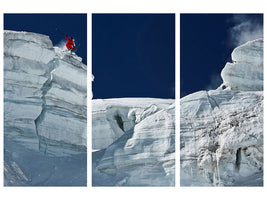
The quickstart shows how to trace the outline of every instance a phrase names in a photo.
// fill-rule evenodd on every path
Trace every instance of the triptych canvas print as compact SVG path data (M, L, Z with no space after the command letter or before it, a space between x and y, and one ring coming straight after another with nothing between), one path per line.
M183 14L179 13L147 14L91 14L91 27L88 27L88 14L5 14L4 16L3 46L4 108L3 159L4 186L36 186L139 187L162 186L166 187L217 186L263 186L263 14ZM91 48L90 62L87 56L87 48ZM177 16L179 16L179 27L177 27ZM89 31L92 38L86 37ZM178 172L180 179L175 179ZM178 31L180 38L175 37ZM179 49L180 54L175 53Z

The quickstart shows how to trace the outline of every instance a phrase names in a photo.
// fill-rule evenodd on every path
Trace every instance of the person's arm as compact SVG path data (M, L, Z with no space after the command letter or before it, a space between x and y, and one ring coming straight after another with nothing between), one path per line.
M65 37L67 40L71 40L70 39L66 34Z

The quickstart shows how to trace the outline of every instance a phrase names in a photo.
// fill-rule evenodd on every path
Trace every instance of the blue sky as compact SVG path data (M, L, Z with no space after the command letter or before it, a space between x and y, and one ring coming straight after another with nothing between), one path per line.
M95 99L100 98L140 97L169 98L175 98L175 14L92 14L92 70L95 77L93 84L93 94Z
M76 54L83 58L83 63L87 64L87 14L4 14L4 29L7 30L23 31L32 32L48 35L52 41L54 46L58 44L63 41L66 42L65 35L72 36L75 40L76 44L80 44L79 48L77 49ZM57 31L57 27L61 32Z
M262 37L263 29L263 14L181 14L180 17L180 96L182 97L200 90L205 90L216 89L222 82L220 74L227 61L231 61L231 53L234 48L250 40Z

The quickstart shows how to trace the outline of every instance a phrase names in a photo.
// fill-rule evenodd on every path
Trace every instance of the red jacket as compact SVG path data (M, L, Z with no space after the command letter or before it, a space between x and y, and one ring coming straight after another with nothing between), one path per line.
M66 45L67 49L74 49L74 45L75 47L73 39L70 38L66 36L64 37L68 40L67 41Z

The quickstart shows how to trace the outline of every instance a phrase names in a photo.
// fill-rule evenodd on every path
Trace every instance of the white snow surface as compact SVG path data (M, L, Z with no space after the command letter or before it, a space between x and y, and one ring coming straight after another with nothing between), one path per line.
M217 90L201 91L194 93L182 98L180 102L180 152L181 186L263 186L263 83L263 61L262 55L263 40L258 40L252 41L238 47L233 51L232 56L234 63L227 63L225 67L222 71L223 85L228 87L223 90L221 86Z
M5 148L5 185L50 185L72 185L72 182L64 183L63 179L43 182L32 181L37 177L25 178L21 182L16 169L30 167L24 162L20 162L25 166L19 166L17 158L11 155L18 154L17 150L20 149L20 156L30 157L25 154L31 152L37 163L39 159L52 161L49 165L57 166L55 157L62 161L67 158L69 161L78 162L83 163L84 178L77 180L73 185L79 185L81 180L81 185L86 184L86 164L81 160L75 161L74 154L80 159L86 157L86 144L87 132L86 128L87 120L86 112L87 108L87 95L86 66L82 63L82 59L74 53L66 52L58 47L54 47L49 37L41 34L26 32L8 31L4 30L4 126ZM27 169L30 174L25 174L25 177L33 176L30 169ZM52 172L47 172L52 174L56 171L52 166ZM60 170L64 175L64 167ZM49 178L38 174L44 179ZM18 144L19 148L13 147ZM47 166L44 161L42 165ZM77 167L76 164L69 164ZM8 179L12 176L12 180Z
M92 133L93 161L92 165L93 173L93 186L174 186L175 182L175 114L175 103L173 99L137 98L121 98L117 99L97 99L92 101Z

